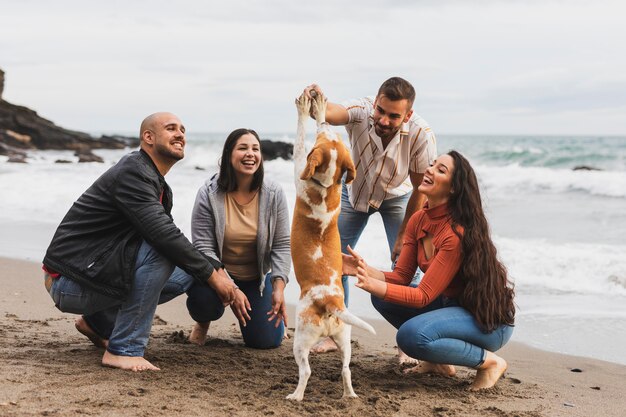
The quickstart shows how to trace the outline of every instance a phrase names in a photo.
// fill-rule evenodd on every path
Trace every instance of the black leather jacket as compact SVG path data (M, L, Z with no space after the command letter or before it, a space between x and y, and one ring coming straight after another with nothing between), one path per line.
M218 261L209 258L196 249L175 225L171 216L172 202L172 192L148 154L143 151L135 151L125 156L92 184L72 206L57 229L43 261L48 268L100 293L113 297L125 299L131 288L137 254L142 241L146 241L159 253L200 281L205 283L216 267L222 267Z

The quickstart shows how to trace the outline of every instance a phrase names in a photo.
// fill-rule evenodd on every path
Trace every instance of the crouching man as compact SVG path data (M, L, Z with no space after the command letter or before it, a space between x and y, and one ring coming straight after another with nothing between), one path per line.
M169 276L177 265L192 277L214 288L225 306L233 302L236 287L223 270L220 262L205 256L195 248L175 225L171 216L172 193L164 177L173 165L184 157L185 129L178 117L170 113L156 113L149 116L142 122L140 130L141 149L125 156L92 184L72 206L57 229L43 261L45 285L57 308L64 312L83 315L76 321L76 328L97 346L105 348L102 365L136 371L160 370L143 357L157 304L171 299L185 291L192 283L184 281L178 282Z

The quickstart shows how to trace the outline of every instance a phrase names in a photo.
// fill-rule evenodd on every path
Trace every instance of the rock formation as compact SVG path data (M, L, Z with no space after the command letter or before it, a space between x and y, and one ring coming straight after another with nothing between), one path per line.
M272 160L277 158L281 158L287 160L292 159L293 151L293 144L288 143L279 141L273 141L265 139L261 139L261 147L262 153L264 160Z
M2 100L2 95L4 87L4 72L1 68L0 71L0 100Z
M16 152L20 149L56 149L61 150L66 149L80 151L86 155L86 150L103 148L110 149L120 149L130 146L139 146L139 139L120 136L103 136L99 138L95 138L86 133L65 129L56 125L52 122L39 116L36 112L26 107L12 104L1 98L4 86L4 73L0 68L0 146L0 154L7 155L11 152Z

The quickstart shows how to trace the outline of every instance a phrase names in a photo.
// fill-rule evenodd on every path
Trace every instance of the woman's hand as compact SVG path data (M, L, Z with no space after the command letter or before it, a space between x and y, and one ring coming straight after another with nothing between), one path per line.
M231 309L244 328L248 322L251 318L248 312L252 310L249 302L246 296L240 289L235 289L235 295L234 300L231 305Z
M384 298L386 293L387 285L384 279L384 273L369 267L362 257L349 246L347 248L351 255L349 258L353 258L349 262L349 269L356 268L356 274L357 282L355 286L364 290L379 298ZM344 266L343 268L345 274L346 272L346 263L344 259ZM353 266L355 262L357 266Z
M272 321L276 320L275 327L278 327L282 320L286 329L287 325L287 318L286 305L284 297L284 292L285 282L281 279L275 279L272 294L272 309L266 313L269 316L268 321Z
M342 274L345 275L356 276L357 272L357 267L361 261L365 266L366 271L367 269L367 265L362 257L348 245L347 249L350 255L342 254L342 262L343 260L342 269Z

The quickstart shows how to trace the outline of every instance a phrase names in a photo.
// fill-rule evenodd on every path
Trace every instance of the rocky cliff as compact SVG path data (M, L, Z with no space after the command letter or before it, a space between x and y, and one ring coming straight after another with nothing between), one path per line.
M37 149L59 149L74 150L78 153L89 154L91 149L119 149L131 146L139 146L139 139L121 136L103 136L99 138L95 138L86 133L65 129L44 118L40 117L36 112L26 107L12 104L2 98L5 79L5 74L0 68L0 153L5 155L20 154L20 150Z

